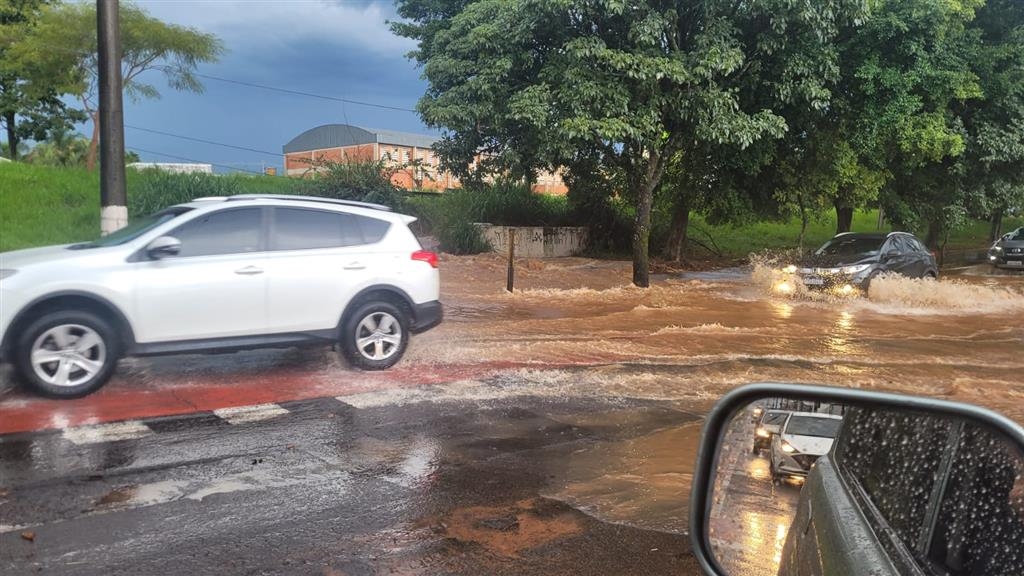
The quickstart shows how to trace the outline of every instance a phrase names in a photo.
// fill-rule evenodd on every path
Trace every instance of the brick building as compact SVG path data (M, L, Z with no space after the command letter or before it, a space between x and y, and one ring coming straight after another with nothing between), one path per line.
M344 124L327 124L305 131L283 146L285 174L289 176L303 176L315 171L315 163L320 162L363 162L379 160L401 167L392 177L393 184L406 189L439 190L461 187L458 178L440 168L439 160L432 148L436 138L424 135L386 130L372 130ZM541 173L533 187L535 192L554 194L565 194L568 190L558 173Z

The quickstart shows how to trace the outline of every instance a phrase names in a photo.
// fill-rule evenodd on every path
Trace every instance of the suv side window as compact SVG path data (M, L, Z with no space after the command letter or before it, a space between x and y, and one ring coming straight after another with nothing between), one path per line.
M352 246L362 244L363 238L355 216L338 212L301 208L286 208L274 207L273 212L273 223L270 244L270 250L298 250Z
M389 229L391 224L386 221L374 218L359 216L354 216L359 222L365 244L370 244L378 242L383 238Z
M263 212L260 207L221 210L204 215L187 222L168 234L181 241L181 248L177 257L186 257L257 252L262 249L261 243Z
M929 252L920 241L915 238L907 238L907 240L913 250L917 252L924 253Z
M947 444L951 424L939 419L916 416L905 412L865 409L854 409L848 414L839 441L839 463L848 478L861 489L878 514L873 523L884 523L880 528L889 527L907 550L918 551L922 537L926 516ZM883 545L889 547L894 543L883 540ZM869 518L876 516L867 512Z
M907 240L904 236L900 235L899 236L895 236L892 240L894 248L898 250L902 254L907 254L913 252L911 245L907 241Z

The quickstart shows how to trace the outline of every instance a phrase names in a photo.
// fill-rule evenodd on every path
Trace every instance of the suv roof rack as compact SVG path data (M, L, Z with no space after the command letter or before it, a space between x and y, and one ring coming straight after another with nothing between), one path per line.
M349 200L328 198L313 196L292 195L280 194L243 194L226 197L225 201L235 201L267 199L278 200L286 200L316 202L333 204L364 208L390 212L391 208L387 206L379 204Z

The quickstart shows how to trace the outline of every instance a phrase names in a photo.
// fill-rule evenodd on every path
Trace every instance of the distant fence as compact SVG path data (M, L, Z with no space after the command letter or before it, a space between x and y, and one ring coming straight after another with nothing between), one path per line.
M515 228L515 253L516 257L543 258L575 256L583 252L587 247L589 240L589 229L585 227L517 227L497 226L489 224L477 224L493 251L500 253L508 253L509 228Z

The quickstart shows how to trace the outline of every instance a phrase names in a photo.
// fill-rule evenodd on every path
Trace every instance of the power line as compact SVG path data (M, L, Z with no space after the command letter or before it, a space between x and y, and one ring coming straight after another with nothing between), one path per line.
M192 75L202 78L232 84L301 96L370 107L389 110L416 113L417 111L413 109L398 107L325 95L265 85L219 77L192 71Z
M128 146L132 151L161 156L178 160L191 163L205 164L230 170L234 170L256 174L263 175L265 174L262 172L235 167L227 165L209 162L204 162L184 157L140 148L133 146Z
M283 153L277 152L271 152L263 150L251 148L224 143L193 137L151 129L125 124L126 128L149 133L185 140L228 148L268 155L279 158L283 156Z

